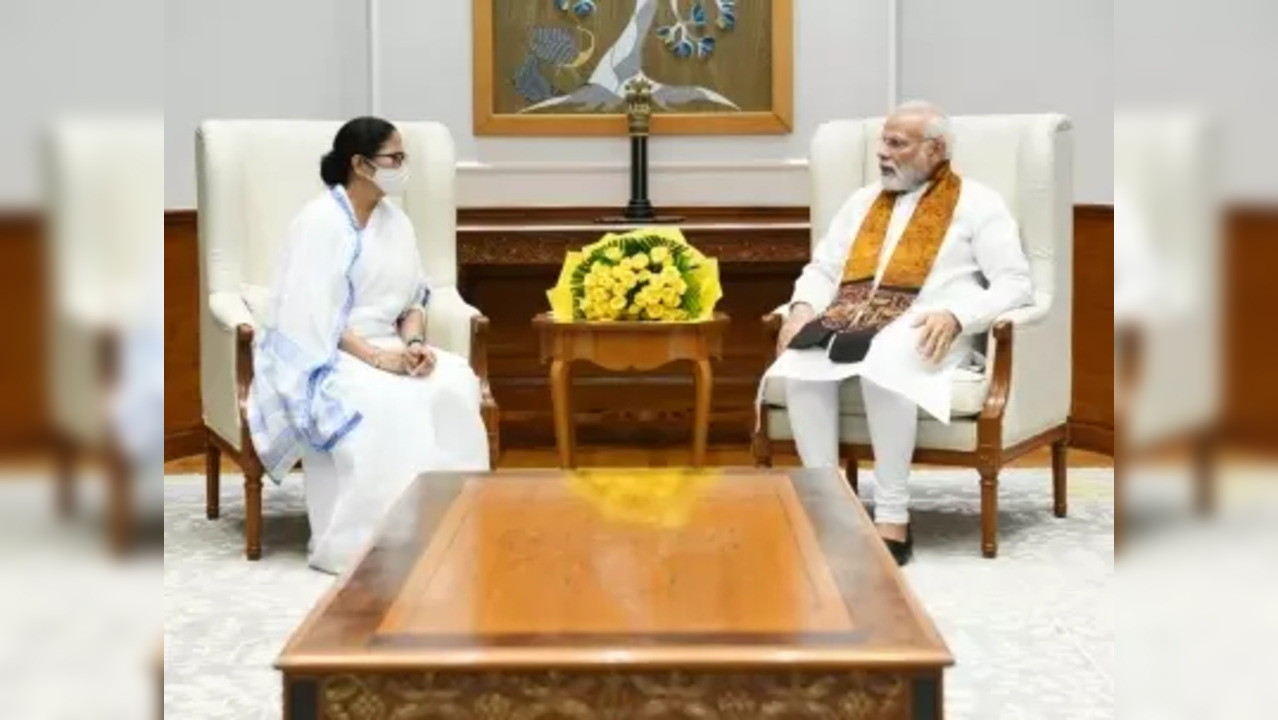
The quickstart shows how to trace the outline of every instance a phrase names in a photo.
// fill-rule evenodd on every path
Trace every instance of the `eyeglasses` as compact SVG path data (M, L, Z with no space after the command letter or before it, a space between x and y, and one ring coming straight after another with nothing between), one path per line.
M375 154L371 158L375 165L378 158L387 158L391 160L392 167L398 168L405 162L408 156L403 152L396 152L394 153L389 153Z

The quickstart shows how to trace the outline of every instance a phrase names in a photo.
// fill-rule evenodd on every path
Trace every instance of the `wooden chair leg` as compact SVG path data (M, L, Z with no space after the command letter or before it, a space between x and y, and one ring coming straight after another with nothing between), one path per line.
M500 420L498 411L495 407L486 409L484 413L486 430L488 438L489 450L490 468L495 471L500 464L501 458Z
M759 425L753 434L752 443L752 449L756 467L763 468L772 468L772 449L768 431L767 408L761 408L756 411L760 413Z
M998 541L998 470L994 468L985 468L980 470L981 502L981 545L982 555L987 558L993 558L997 557Z
M76 481L78 453L75 444L68 439L64 438L57 441L55 448L55 497L58 514L64 518L72 517L76 512L77 505L76 488Z
M1053 511L1056 518L1064 518L1067 514L1067 442L1064 438L1053 443L1051 447L1053 492Z
M262 504L262 469L245 470L245 526L246 556L248 560L254 561L261 558Z
M853 492L859 496L859 460L856 450L854 446L849 446L846 459L846 478Z
M1198 514L1204 517L1209 517L1214 513L1216 505L1216 486L1214 468L1215 454L1214 439L1210 434L1206 434L1198 440L1195 450L1195 506Z
M207 440L205 453L206 467L206 517L210 520L218 519L220 515L220 474L221 452L219 447L211 440Z
M107 470L108 533L111 550L118 555L123 555L132 549L134 529L132 479L129 464L118 450L108 451Z

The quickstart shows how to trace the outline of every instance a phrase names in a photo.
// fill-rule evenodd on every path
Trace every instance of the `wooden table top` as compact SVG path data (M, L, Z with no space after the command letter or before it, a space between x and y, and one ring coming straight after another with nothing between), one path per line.
M505 471L489 474L429 474L421 476L395 505L367 554L320 602L287 645L276 666L287 673L385 669L454 669L570 667L756 667L939 668L952 665L952 656L884 548L866 512L837 472L796 470L657 470Z

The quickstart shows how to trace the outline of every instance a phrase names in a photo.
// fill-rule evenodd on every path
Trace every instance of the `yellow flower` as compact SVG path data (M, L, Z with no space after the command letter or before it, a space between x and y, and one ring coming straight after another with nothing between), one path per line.
M641 251L635 254L628 259L632 267L636 269L645 268L649 265L649 258L647 254Z
M623 256L623 252L621 248L616 246L608 247L604 252L604 257L613 262L617 262L621 260Z
M680 274L678 268L673 265L665 265L662 269L661 273L663 277L670 279L680 278Z
M620 311L626 307L626 300L623 295L619 295L612 298L609 305L612 310Z
M665 308L660 305L655 305L646 309L646 313L653 319L658 320L662 319L662 318L665 313Z
M688 288L686 281L681 277L674 283L674 288L677 293L682 294L686 292Z
M668 293L664 295L663 300L665 306L671 308L677 307L680 303L680 297L676 294Z
M638 279L642 282L646 282L650 280L653 276L652 272L647 269L641 269L638 274Z
M663 262L668 259L670 254L668 249L663 246L656 246L651 249L650 254L652 262L658 264Z

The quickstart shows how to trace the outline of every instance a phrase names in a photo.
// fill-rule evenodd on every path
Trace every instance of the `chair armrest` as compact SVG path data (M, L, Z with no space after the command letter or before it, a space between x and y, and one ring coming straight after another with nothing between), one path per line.
M210 294L208 300L210 312L218 324L225 330L233 331L240 326L246 325L252 328L255 324L253 316L239 293L223 291Z
M1002 419L1007 407L1012 385L1014 348L1013 336L1039 326L1048 318L1052 299L1044 293L1036 293L1034 304L1012 309L998 316L990 329L987 349L988 361L987 370L990 380L988 395L980 415L982 419Z
M1048 317L1051 306L1051 298L1045 294L1041 293L1035 295L1034 304L1016 308L999 315L995 320L994 326L1001 322L1006 322L1014 326L1026 326L1038 324Z
M779 334L785 322L788 312L788 305L782 305L762 317L762 325L764 342L763 353L764 357L773 359L777 356L776 349Z
M480 381L481 399L481 413L488 437L490 468L497 468L501 457L500 430L500 419L499 408L492 393L488 375L488 352L489 320L482 315L477 314L471 317L470 362L472 369Z
M479 310L465 302L455 287L433 289L426 307L426 334L428 342L434 346L454 353L470 360L473 366L475 360L472 346L473 320L482 316Z
M254 374L253 357L253 342L255 334L254 328L248 324L241 324L236 327L236 392L242 421L247 428L247 401L249 390L252 384Z
M990 350L992 357L988 371L991 377L987 398L980 414L980 419L1001 419L1005 409L1010 391L1012 374L1014 321L1004 318L996 321L990 331L991 345Z

